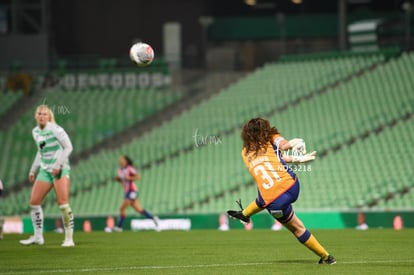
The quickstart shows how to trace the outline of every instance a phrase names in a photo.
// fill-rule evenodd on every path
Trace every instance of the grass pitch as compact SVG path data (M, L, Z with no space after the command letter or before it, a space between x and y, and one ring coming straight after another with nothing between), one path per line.
M414 230L406 230L398 231L377 229L365 231L347 230L313 230L314 234L337 259L337 265L317 265L318 257L306 249L288 231L274 232L267 230L257 230L249 231L235 230L227 232L197 230L188 232L165 232L75 233L76 247L70 248L59 247L64 235L53 233L45 234L45 245L25 247L17 242L27 235L5 235L4 240L0 241L0 274L144 274L305 274L414 274Z

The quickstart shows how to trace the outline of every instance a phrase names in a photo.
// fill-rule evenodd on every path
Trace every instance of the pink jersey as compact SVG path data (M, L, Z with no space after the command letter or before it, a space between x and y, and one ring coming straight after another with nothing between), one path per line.
M121 179L123 187L125 193L131 192L135 192L137 191L137 187L134 181L124 179L128 176L133 176L137 174L137 172L135 168L132 166L130 165L123 168L120 168L118 171L118 177Z

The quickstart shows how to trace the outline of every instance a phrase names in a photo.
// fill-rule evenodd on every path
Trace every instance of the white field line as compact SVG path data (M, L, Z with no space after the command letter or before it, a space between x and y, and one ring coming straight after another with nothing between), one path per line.
M260 262L242 263L205 264L188 265L166 266L140 266L118 267L87 268L62 269L58 269L27 271L18 271L0 272L0 274L8 275L27 274L34 274L57 273L74 273L97 272L113 271L144 270L161 270L176 269L209 268L232 267L254 266L267 265L280 265L280 262ZM366 261L362 260L356 261L347 261L343 262L339 261L337 265L348 265L369 264L404 263L414 263L414 259L408 259L406 260L396 260L380 261L382 260L374 261ZM294 264L293 262L289 264Z

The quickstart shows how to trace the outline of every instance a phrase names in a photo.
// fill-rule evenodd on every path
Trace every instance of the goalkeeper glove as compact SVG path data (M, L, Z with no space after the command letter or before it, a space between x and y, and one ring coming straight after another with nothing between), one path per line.
M300 138L295 138L291 140L290 139L289 143L291 147L293 152L297 152L304 155L305 153L306 155L306 145L304 140Z
M316 151L311 152L311 153L300 156L292 156L292 162L296 162L301 163L311 161L315 159L316 157Z

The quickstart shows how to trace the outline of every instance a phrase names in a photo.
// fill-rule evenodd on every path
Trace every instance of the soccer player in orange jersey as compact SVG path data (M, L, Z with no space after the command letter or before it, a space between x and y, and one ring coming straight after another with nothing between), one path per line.
M296 216L293 210L292 205L298 198L300 188L298 179L294 172L288 167L286 163L291 162L307 162L315 159L316 152L306 154L305 144L302 139L295 139L288 141L284 139L275 127L271 127L269 121L262 118L254 118L247 122L243 127L241 136L243 141L242 158L247 168L256 182L258 190L258 197L245 209L241 211L228 210L228 214L233 218L236 218L246 223L250 222L250 216L266 208L270 214L292 232L299 241L320 257L319 264L336 264L336 259L328 253L325 249L309 231L305 227L301 220ZM281 152L291 149L303 152L300 154L291 156L285 155Z

